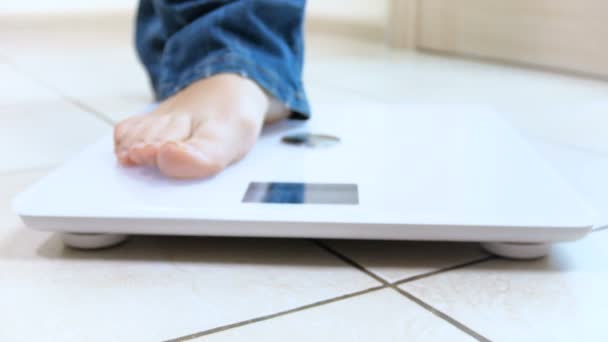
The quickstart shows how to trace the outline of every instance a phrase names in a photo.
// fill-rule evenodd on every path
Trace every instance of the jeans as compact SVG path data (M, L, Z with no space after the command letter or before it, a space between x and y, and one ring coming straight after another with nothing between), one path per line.
M305 118L311 113L302 82L303 56L303 27L305 0L140 0L136 23L136 46L139 57L147 71L157 100L163 100L198 80L220 73L235 73L254 81L269 94L291 109L295 117Z

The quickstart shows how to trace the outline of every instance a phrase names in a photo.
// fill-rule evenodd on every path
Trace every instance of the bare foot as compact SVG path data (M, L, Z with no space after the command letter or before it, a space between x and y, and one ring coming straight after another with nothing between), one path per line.
M219 74L196 82L161 103L153 112L129 118L117 124L114 131L115 153L120 163L125 166L146 165L157 166L163 174L175 178L200 178L212 176L245 156L254 145L264 123L288 117L288 109L272 100L255 82L234 74Z

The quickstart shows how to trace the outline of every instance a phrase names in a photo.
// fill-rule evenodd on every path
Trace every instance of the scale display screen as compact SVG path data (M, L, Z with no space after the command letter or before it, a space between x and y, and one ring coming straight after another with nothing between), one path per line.
M288 204L331 204L356 205L359 203L358 194L358 188L356 184L335 184L313 183L281 182L251 182L243 198L243 202L248 203L265 203Z

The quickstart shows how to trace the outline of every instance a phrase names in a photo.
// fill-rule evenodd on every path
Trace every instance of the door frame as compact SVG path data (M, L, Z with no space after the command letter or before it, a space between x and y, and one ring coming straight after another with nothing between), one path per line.
M387 43L390 47L404 49L415 49L417 42L418 20L418 0L389 0L389 5L388 22L385 35Z

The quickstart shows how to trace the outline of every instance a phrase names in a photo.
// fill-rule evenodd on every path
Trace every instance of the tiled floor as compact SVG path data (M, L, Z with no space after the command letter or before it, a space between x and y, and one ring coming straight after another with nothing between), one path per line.
M0 98L0 210L0 341L151 341L168 339L239 341L331 340L336 341L472 340L521 341L555 340L608 341L605 323L608 316L608 229L599 229L582 241L558 246L548 258L529 262L515 262L486 255L476 244L306 240L136 237L118 248L87 253L64 248L54 234L28 230L10 210L10 199L53 167L112 129L110 124L144 107L150 99L145 77L132 54L129 29L120 25L106 30L95 25L83 28L8 25L0 23L0 75L3 84ZM597 224L608 224L608 84L530 70L417 54L390 51L376 44L335 37L309 36L306 78L313 104L366 97L382 101L419 101L484 103L494 106L529 138L543 156L589 199L600 214Z

